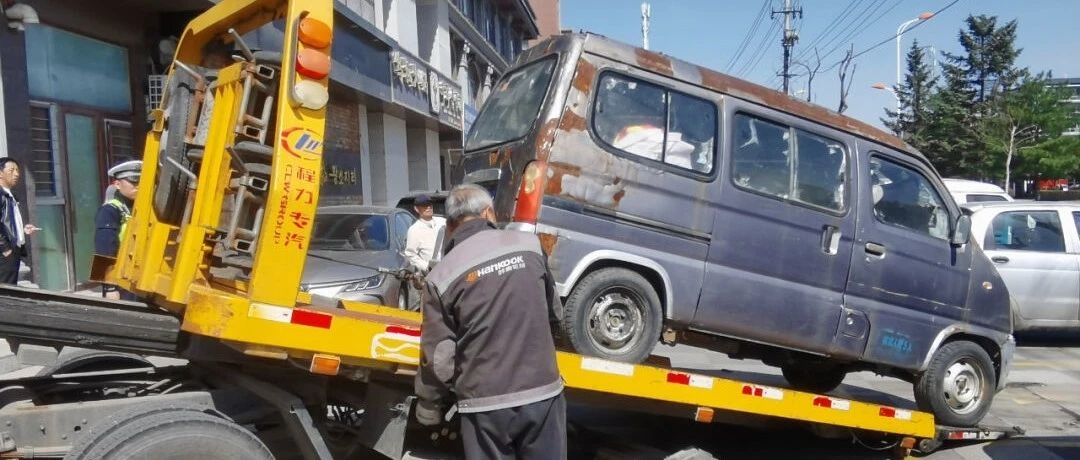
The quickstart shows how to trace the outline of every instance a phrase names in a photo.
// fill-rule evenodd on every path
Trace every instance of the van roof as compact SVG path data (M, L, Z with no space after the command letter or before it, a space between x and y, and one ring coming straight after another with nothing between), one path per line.
M1005 193L1003 188L994 184L965 179L951 178L942 179L947 189L952 192L964 192L969 193L973 192L990 193Z
M925 160L922 154L899 138L863 122L818 105L807 102L766 87L662 54L629 45L597 34L586 32L575 33L565 32L560 36L549 39L549 43L536 45L526 52L526 58L532 60L554 49L559 41L582 41L584 51L600 55L647 70L768 107L777 109L802 118L825 124L831 127L883 144ZM590 83L595 75L595 69L579 68L575 83L587 78Z

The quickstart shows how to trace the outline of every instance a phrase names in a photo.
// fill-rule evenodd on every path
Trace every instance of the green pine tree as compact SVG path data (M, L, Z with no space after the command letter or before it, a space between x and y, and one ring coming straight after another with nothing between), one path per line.
M929 100L933 92L938 78L932 75L931 66L927 63L926 55L915 40L906 56L907 62L907 68L903 83L893 88L899 101L899 111L885 109L886 117L882 119L883 123L894 132L917 148L921 148L925 141L925 133L929 120Z

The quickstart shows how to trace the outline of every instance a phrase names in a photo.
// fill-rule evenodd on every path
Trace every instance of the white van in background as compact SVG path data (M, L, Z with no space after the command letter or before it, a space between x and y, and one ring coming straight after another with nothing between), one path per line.
M945 186L958 205L966 203L980 202L1013 201L1013 198L1000 187L993 184L963 179L945 178L943 181Z

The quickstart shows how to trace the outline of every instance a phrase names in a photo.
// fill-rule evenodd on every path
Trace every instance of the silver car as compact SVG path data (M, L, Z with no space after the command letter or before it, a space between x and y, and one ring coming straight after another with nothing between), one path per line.
M1080 204L1049 202L1002 202L998 203L970 203L964 207L972 212L972 240L977 241L995 265L1013 298L1014 331L1020 332L1036 330L1080 330L1080 239L1077 228L1080 221Z
M398 270L404 268L407 262L403 254L408 229L416 219L410 212L390 207L346 205L320 207L317 212L300 289L312 294L330 298L351 300L405 308L408 304L402 288L402 281L392 275L380 271L379 269Z

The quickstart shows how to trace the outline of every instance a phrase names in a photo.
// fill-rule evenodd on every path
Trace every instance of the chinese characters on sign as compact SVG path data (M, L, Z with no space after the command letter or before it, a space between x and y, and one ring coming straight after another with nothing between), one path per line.
M404 87L418 91L428 101L430 112L447 117L451 123L457 126L461 126L463 103L461 92L454 84L424 64L398 51L393 51L391 55L391 67L394 78L398 79Z
M348 169L337 165L329 165L324 168L323 175L323 181L325 184L338 185L349 185L358 184L359 171L355 168Z

